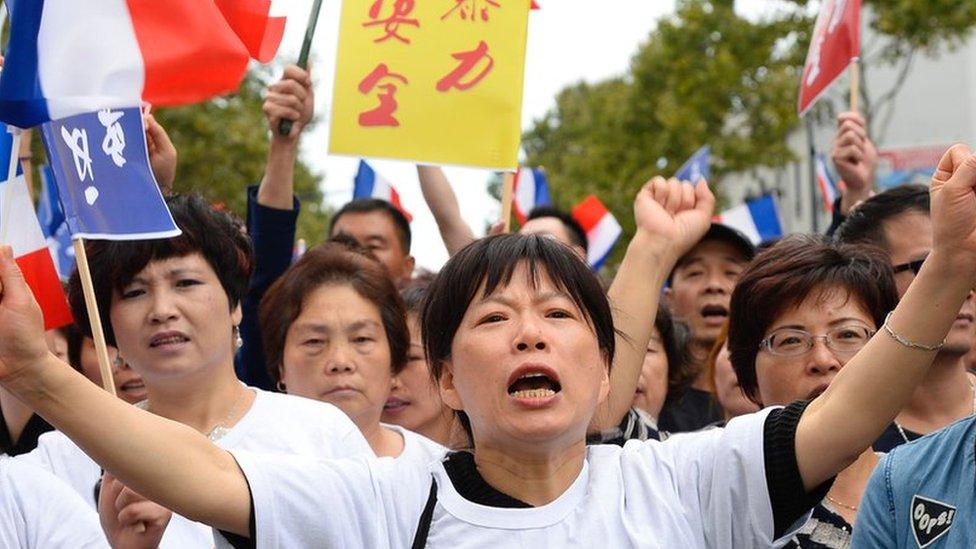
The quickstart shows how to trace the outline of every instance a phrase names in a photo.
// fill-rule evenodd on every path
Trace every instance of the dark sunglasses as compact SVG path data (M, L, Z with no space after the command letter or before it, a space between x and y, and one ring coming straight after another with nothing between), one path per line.
M922 258L917 260L893 266L893 271L895 274L906 271L911 270L916 276L919 273L926 258Z

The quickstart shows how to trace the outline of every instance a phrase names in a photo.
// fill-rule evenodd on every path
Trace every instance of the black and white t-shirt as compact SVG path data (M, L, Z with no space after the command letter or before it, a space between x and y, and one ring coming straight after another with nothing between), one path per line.
M314 460L296 456L276 456L231 450L249 483L254 511L253 542L260 548L345 547L395 548L410 547L431 492L432 480L436 482L436 494L426 547L691 547L738 548L770 547L787 540L830 485L805 494L792 450L795 428L805 404L793 408L769 410L736 418L726 428L675 436L665 441L631 441L622 447L608 445L588 446L583 468L571 486L558 499L541 507L495 506L461 494L442 461L421 468L414 463L395 460ZM771 437L789 443L770 448Z
M101 529L97 514L69 487L47 472L17 460L2 458L0 462L0 547L28 549L69 548L107 548L108 544Z

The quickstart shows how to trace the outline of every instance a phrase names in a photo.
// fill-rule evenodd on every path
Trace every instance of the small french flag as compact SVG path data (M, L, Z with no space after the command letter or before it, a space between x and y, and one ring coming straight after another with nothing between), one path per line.
M390 203L404 214L408 221L412 221L412 215L403 207L398 193L391 183L385 178L374 170L365 160L360 160L359 168L354 180L354 184L353 199L366 198L374 198L384 200Z
M580 224L586 233L588 242L588 248L587 261L593 270L597 270L605 263L622 232L622 228L616 219L607 209L602 202L592 194L572 209L572 215Z
M837 185L830 175L827 165L825 156L821 153L816 155L815 160L815 167L817 182L823 201L825 210L829 212L833 212L833 206L839 194Z
M54 329L71 323L72 317L53 259L42 231L22 173L11 180L0 183L0 202L8 196L13 200L9 209L11 217L8 223L9 231L7 244L12 246L15 259L42 310L46 330ZM7 185L14 185L8 194Z
M517 220L520 225L524 224L532 210L537 207L552 205L547 181L542 169L536 168L527 168L523 167L516 171L513 190L513 209Z
M772 195L763 196L726 210L715 217L716 221L736 229L742 233L751 240L753 244L758 245L765 241L783 236L782 226L776 202Z

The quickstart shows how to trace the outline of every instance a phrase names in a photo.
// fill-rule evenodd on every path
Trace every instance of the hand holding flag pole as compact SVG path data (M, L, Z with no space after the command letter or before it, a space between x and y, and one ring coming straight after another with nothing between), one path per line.
M304 70L308 68L308 58L310 54L310 49L322 2L322 0L314 0L311 10L303 42L297 65ZM288 119L280 120L278 131L280 135L288 135L293 127L294 121Z

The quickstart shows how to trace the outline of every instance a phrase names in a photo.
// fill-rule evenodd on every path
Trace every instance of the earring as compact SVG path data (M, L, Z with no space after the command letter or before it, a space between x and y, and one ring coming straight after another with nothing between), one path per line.
M287 393L286 386L283 381L278 381L276 384L276 388L279 392L283 393Z
M239 326L233 326L233 332L235 339L235 348L240 349L244 343L240 331Z

